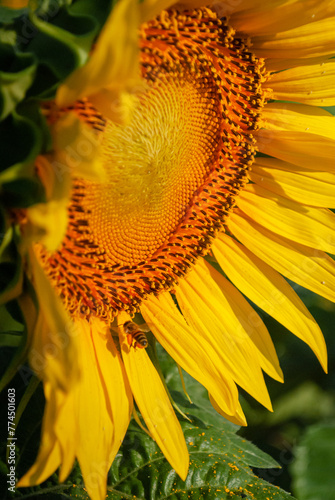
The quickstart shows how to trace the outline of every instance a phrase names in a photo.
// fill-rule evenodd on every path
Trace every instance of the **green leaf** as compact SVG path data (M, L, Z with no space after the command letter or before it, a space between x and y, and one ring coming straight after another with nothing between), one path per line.
M1 304L0 309L0 347L4 346L17 347L22 343L22 334L24 329L23 325L15 320L10 314L5 306Z
M82 0L79 2L75 2L70 5L68 9L73 15L78 14L91 16L99 22L100 27L104 24L107 18L115 4L116 4L117 0L95 0L93 3L92 0Z
M250 500L286 500L292 497L287 493L255 476L249 468L249 464L259 463L254 447L223 427L219 429L212 427L198 427L186 423L182 424L185 437L190 453L190 467L186 482L182 481L164 458L156 444L141 430L132 422L123 444L112 466L109 477L108 498L112 500L121 499L131 499L162 500L167 498L175 500L194 499L221 500L235 498L244 498Z
M37 125L33 121L14 112L0 123L0 134L1 138L0 151L0 182L3 183L13 181L20 177L33 177L35 174L35 168L34 168L36 156L40 153L43 142L42 132Z
M13 229L11 226L7 231L2 242L0 249L0 304L3 304L18 296L22 292L23 274L21 257L18 251L15 242L15 234Z
M36 60L31 54L16 53L13 48L9 45L2 44L0 47L0 120L2 120L12 112L16 106L24 97L34 78L36 70Z
M6 347L4 346L16 348L20 346L22 342L22 335L18 332L12 332L10 333L4 333L0 334L0 347Z
M3 183L1 196L4 204L9 208L26 208L34 204L45 202L45 190L40 180L37 176L33 178L20 178L7 183Z
M12 9L8 7L0 6L0 16L1 24L8 24L12 22L15 18L19 18L20 17L28 12L27 8L16 9Z
M33 97L41 99L52 99L60 82L64 80L71 72L86 61L94 39L99 29L99 22L92 16L78 11L72 14L70 6L61 4L66 2L48 2L40 2L40 4L34 12L30 11L29 15L22 16L15 21L15 30L17 34L17 45L21 51L25 51L34 56L37 62L36 76L27 93L27 97Z
M293 478L293 489L299 500L335 500L335 478L334 474L335 458L335 420L331 421L309 427L301 442L295 451L296 458L291 467L291 471Z
M92 18L84 16L71 16L65 9L61 9L53 20L53 24L42 20L34 14L31 15L31 21L34 27L36 27L40 36L45 35L50 43L57 41L66 46L67 51L71 51L76 65L82 64L86 61L97 26ZM58 68L64 77L68 72L68 68L63 64L57 64ZM50 54L51 58L60 63L62 60L63 55L61 51L56 59L54 55ZM45 48L39 47L39 54L45 55ZM64 75L64 69L66 73Z

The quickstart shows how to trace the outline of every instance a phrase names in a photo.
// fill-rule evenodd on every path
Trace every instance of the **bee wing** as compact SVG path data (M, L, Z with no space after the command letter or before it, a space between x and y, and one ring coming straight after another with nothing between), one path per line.
M137 326L145 333L150 332L150 328L148 327L146 323L143 323Z

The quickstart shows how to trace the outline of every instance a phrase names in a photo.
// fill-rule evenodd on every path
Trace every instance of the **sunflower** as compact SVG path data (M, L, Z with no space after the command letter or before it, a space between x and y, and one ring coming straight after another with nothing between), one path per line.
M323 108L335 104L333 84L335 66L333 62L335 1L291 0L221 2L208 7L189 3L170 8L170 4L120 0L109 18L86 65L74 72L59 90L56 101L59 107L52 119L55 123L67 114L90 126L99 146L96 155L106 175L105 181L73 175L66 232L56 251L36 243L30 250L31 272L43 314L32 337L33 353L42 352L46 337L57 348L60 338L50 338L50 325L67 325L67 340L78 366L64 382L65 355L58 349L37 372L44 381L46 404L40 451L35 464L20 481L20 487L42 482L61 465L60 480L66 479L77 456L89 495L96 500L105 497L107 473L125 434L133 408L133 397L150 433L180 477L186 479L189 457L182 432L164 385L145 348L147 340L134 315L140 312L155 338L183 369L207 388L214 408L232 422L246 424L238 398L238 385L271 411L271 404L262 371L281 382L282 374L270 334L248 299L268 313L311 347L326 371L327 365L326 345L318 325L285 277L334 302L335 296L335 264L328 254L335 254L334 230L335 216L328 208L335 208L334 143L334 117Z

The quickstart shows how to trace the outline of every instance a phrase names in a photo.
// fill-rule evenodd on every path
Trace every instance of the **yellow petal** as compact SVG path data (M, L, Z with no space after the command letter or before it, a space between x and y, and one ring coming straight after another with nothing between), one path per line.
M215 410L225 418L229 420L233 423L237 425L247 425L246 418L240 405L239 403L236 412L236 417L231 417L233 416L228 415L224 412L222 410L213 397L209 394L209 398L211 403Z
M46 383L44 387L45 396L47 403L43 419L42 438L39 454L32 468L39 467L42 474L36 484L44 481L43 477L46 479L51 473L46 474L43 465L43 457L39 455L43 447L43 441L50 439L48 435L54 436L54 444L50 444L50 449L49 451L52 455L54 447L60 450L60 465L59 479L62 483L71 472L76 455L76 444L80 438L74 417L75 411L73 404L73 399L74 387L69 388L68 393L62 394L50 384ZM79 387L79 381L76 387ZM81 353L78 353L79 358Z
M60 245L64 237L66 231L68 220L67 206L68 206L70 194L70 175L67 173L60 178L50 155L48 157L39 155L36 161L36 166L38 175L42 182L46 193L47 202L31 206L27 210L27 221L22 228L25 247L29 247L33 243L39 242L43 244L45 248L51 252L55 251Z
M214 0L212 5L212 9L216 11L219 18L226 16L230 16L235 13L238 13L245 10L258 8L262 4L263 0L248 0L228 1L230 2L218 0ZM192 8L193 2L191 0L187 3L190 3ZM205 5L209 5L208 1Z
M260 152L269 155L305 168L309 168L315 170L335 172L335 164L334 160L335 154L335 141L319 135L306 132L293 132L274 130L266 130L262 129L255 133L258 148Z
M63 179L63 181L61 184L59 181L56 170L52 164L52 160L51 155L39 155L35 161L35 166L38 173L38 176L41 180L44 187L47 201L53 198L59 199L65 197L69 198L70 184L67 179ZM64 188L64 183L66 185Z
M141 24L154 18L159 15L162 11L167 9L176 3L174 0L145 0L140 3L140 19ZM201 6L209 5L212 1L207 2L203 0L195 0L200 4L201 1ZM191 5L192 0L185 0L185 5L189 8L197 8Z
M272 35L254 36L252 42L253 51L258 57L286 59L295 58L312 58L334 53L334 33L335 17L328 17L318 21L309 23L287 31L279 32L275 31Z
M319 56L321 57L301 58L283 58L285 59L277 58L269 58L265 59L265 65L267 70L272 73L297 67L301 66L322 64L329 61L329 56Z
M65 309L60 299L56 294L49 281L46 277L32 250L30 253L30 262L34 280L35 289L40 307L40 310L35 332L34 331L29 357L29 361L31 366L39 378L45 381L50 381L54 388L58 388L66 392L70 386L78 380L80 367L78 362L77 355L79 344L78 336L73 334L72 327L72 321Z
M333 181L334 174L330 172L319 170L317 169L313 170L307 167L307 168L287 162L275 158L263 156L257 156L254 165L274 169L279 169L284 171L298 173L313 179L320 179L326 182L332 183Z
M205 1L207 0L182 0L182 1L175 3L173 3L173 7L178 10L183 10L196 9L201 7L212 6L212 4L213 0Z
M282 324L289 330L308 344L314 352L326 371L326 348L322 333L319 327L304 304L283 277L279 275L276 271L232 238L225 234L220 234L213 246L213 252L221 267L235 286L253 302Z
M278 195L282 195L299 203L312 206L335 208L335 177L334 173L309 171L295 166L291 164L287 164L288 169L282 168L282 162L273 158L269 159L271 164L263 162L261 157L253 164L250 179L255 183Z
M51 128L54 152L46 157L38 156L37 163L38 173L45 187L48 201L47 203L38 204L28 208L27 213L27 223L24 227L24 234L25 244L29 245L33 242L41 242L49 252L53 252L59 247L64 237L68 222L68 208L72 177L79 177L102 182L105 180L105 173L99 152L100 146L98 139L93 130L73 113L69 113L58 120Z
M72 336L79 335L80 341L76 355L80 365L85 368L76 384L68 383L68 392L64 394L47 381L44 385L46 401L46 407L43 420L41 446L35 463L25 476L20 480L19 487L42 483L61 464L60 481L64 481L71 470L75 456L78 458L88 493L93 500L104 500L106 493L107 474L124 437L129 422L132 409L132 397L120 357L111 337L108 326L97 319L93 319L90 324L83 320L78 320L71 330Z
M118 124L125 124L130 122L134 109L138 102L138 94L144 92L147 86L143 83L140 87L138 84L134 90L136 90L136 94L118 89L110 89L112 90L104 89L100 90L99 93L90 96L90 101L99 112L106 118Z
M243 213L237 210L230 217L228 223L229 228L235 236L239 239L241 243L269 265L291 280L332 301L335 301L335 262L325 253L283 238L270 231L243 215Z
M132 399L130 389L122 362L112 339L108 325L97 319L92 318L90 324L83 320L79 323L82 331L81 338L81 356L80 361L84 369L80 384L73 393L73 414L69 419L69 424L77 428L78 436L78 442L76 446L76 452L88 493L93 500L100 500L105 499L107 474L123 439L129 423L132 410Z
M39 242L50 252L57 250L63 240L66 232L68 220L68 214L67 210L68 206L68 199L61 199L59 200L54 200L46 203L42 203L32 206L27 209L27 222L24 227L24 237L26 245L30 245L33 243Z
M334 234L335 226L335 214L327 209L305 206L271 192L256 184L248 184L240 195L238 203L239 207L247 216L256 221L263 226L273 231L277 234L304 245L334 254L335 252L335 240L330 235Z
M189 456L183 433L161 379L147 354L146 350L129 346L126 335L122 326L123 320L121 315L119 315L120 343L125 367L131 388L138 406L148 428L160 448L171 465L184 481L187 475L189 464Z
M257 2L256 6L252 6L245 10L237 13L231 16L231 24L237 30L256 36L269 34L271 36L275 33L289 30L299 26L306 25L324 18L335 15L335 5L333 0L309 0L308 3L300 1L273 0L270 2Z
M307 132L310 134L320 135L335 140L335 117L330 113L322 109L304 104L282 103L270 103L265 105L262 111L262 120L264 128L272 130L281 130L299 132Z
M151 296L141 305L141 311L147 324L159 342L178 364L194 378L204 385L213 396L222 410L229 415L236 416L236 409L238 405L238 395L237 388L217 354L207 340L203 338L194 330L189 327L175 305L169 293L162 293L157 297Z
M278 100L297 101L303 103L320 106L331 106L335 105L334 87L335 71L335 63L331 61L325 63L300 66L296 68L292 68L282 72L275 73L267 84L273 91L273 97Z
M101 88L108 88L122 91L127 86L135 85L139 80L139 56L138 29L140 25L140 18L139 3L135 0L121 0L116 3L101 32L93 52L88 62L82 67L73 72L67 79L64 84L59 87L56 98L58 106L65 107L82 97L97 94Z
M60 464L62 459L61 448L54 431L54 422L58 419L64 419L65 415L62 409L65 399L65 394L60 392L54 392L49 382L45 382L44 389L46 400L46 405L43 420L41 442L38 455L33 465L29 470L17 483L17 487L26 487L36 485L46 480L49 476L53 474ZM73 465L74 456L69 448L67 455ZM75 439L75 435L72 437Z
M226 371L234 380L238 384L266 407L272 408L260 368L262 367L274 378L280 380L282 375L277 357L270 337L265 326L257 314L247 302L229 282L209 264L200 262L182 281L176 291L176 298L186 320L202 338L206 339L226 367Z
M58 182L63 183L67 180L68 176L75 177L79 177L95 181L105 181L105 172L101 161L100 150L100 140L94 130L74 113L69 113L59 118L51 128L54 152L52 159L52 166L56 174Z

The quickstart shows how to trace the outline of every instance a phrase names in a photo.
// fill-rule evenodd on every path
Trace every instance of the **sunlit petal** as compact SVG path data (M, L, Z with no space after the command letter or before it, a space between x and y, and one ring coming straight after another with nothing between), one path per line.
M145 349L137 348L129 345L126 334L121 325L120 330L120 340L123 358L129 382L137 404L149 430L169 462L184 481L188 473L189 459L188 452L183 433L163 384Z
M141 311L148 325L153 332L160 343L182 368L184 368L188 373L205 386L215 399L220 407L226 414L235 416L238 405L238 395L236 387L222 362L208 341L188 326L183 316L179 312L169 294L161 294L158 298L152 297L142 305ZM196 358L197 363L193 363Z
M335 177L334 173L310 170L290 164L285 164L279 160L272 158L268 159L258 158L253 166L250 175L250 179L255 183L278 195L287 197L303 205L308 205L318 207L331 208L335 207Z
M332 301L335 301L335 263L326 253L312 249L276 235L240 213L235 212L231 217L229 221L229 227L234 235L249 249L268 264L285 276L299 284Z
M335 242L331 236L335 229L335 214L329 210L320 208L316 208L302 205L272 192L258 185L250 184L241 195L239 203L240 209L249 217L277 234L302 244L334 254L335 252Z
M214 245L213 250L218 261L233 284L253 302L273 317L310 346L318 357L324 368L326 368L326 356L325 345L321 330L301 300L284 278L278 274L275 270L260 259L249 250L227 235L221 234ZM243 274L239 270L243 268Z
M179 287L176 295L178 302L187 321L199 334L209 342L222 360L226 368L227 373L241 386L266 406L270 404L260 368L261 366L273 376L278 379L281 373L278 362L272 342L262 321L232 285L210 265L200 262ZM249 369L246 373L242 367L249 365Z

